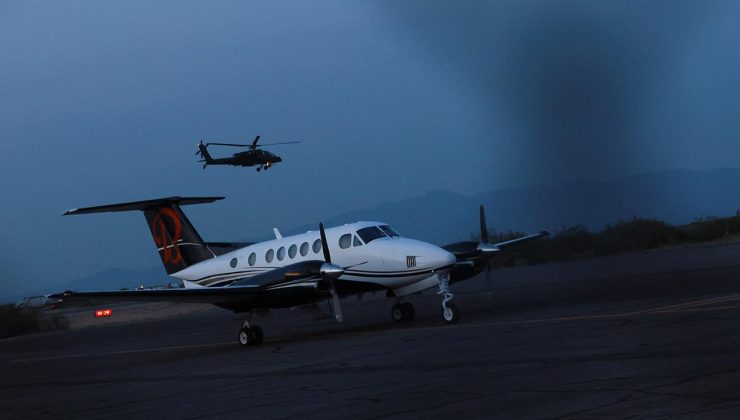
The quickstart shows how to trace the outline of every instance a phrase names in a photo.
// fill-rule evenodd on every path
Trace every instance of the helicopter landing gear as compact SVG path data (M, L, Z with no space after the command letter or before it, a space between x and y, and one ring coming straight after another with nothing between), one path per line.
M262 330L259 326L254 325L250 325L249 320L245 320L242 325L239 335L239 342L242 347L245 347L262 344L264 336Z
M442 308L442 316L444 321L448 324L454 324L458 322L460 317L460 312L458 308L455 304L450 302L454 295L450 292L449 285L450 277L449 272L439 273L439 290L437 294L443 295Z
M260 167L259 165L256 169L257 172L260 172L262 168L261 164Z

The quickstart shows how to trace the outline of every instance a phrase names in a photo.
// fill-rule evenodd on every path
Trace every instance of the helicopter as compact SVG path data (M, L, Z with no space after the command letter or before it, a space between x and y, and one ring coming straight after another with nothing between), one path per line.
M299 141L285 142L257 145L261 136L257 135L251 144L218 143L212 142L204 144L201 139L196 154L204 158L198 161L203 163L203 170L209 165L228 165L248 167L257 165L256 171L267 170L273 165L282 161L280 157L266 150L261 149L260 147L276 145L301 143ZM207 148L212 145L218 146L241 147L247 147L249 150L233 154L231 157L219 158L213 158L209 153Z

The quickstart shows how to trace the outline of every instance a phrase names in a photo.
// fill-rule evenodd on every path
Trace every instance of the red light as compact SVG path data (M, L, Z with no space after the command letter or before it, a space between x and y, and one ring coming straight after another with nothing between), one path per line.
M104 317L108 317L112 315L112 310L110 309L104 309L100 310L96 310L95 313L95 317L98 318Z

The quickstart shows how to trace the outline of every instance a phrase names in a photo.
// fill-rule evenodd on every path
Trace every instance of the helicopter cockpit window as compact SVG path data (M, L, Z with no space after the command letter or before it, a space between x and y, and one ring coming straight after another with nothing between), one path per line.
M382 225L378 227L387 235L391 237L398 237L400 236L397 231L396 231L391 227L388 225Z
M340 237L339 241L339 245L341 249L345 249L350 247L352 240L352 235L350 234L345 234Z
M359 238L358 239L357 235L354 235L353 238L353 247L363 246L361 245L363 245Z
M370 227L364 228L357 231L357 233L363 241L367 244L376 239L386 237L386 234L380 229L376 226L372 226Z

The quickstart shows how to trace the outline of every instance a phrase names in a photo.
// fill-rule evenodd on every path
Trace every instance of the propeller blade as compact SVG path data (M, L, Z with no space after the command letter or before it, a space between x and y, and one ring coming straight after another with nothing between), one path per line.
M331 258L323 224L324 223L320 223L319 226L321 242L325 261L320 270L323 278L329 281L331 287L332 305L332 311L337 321L342 322L343 318L339 296L336 292L335 285L335 280L344 273L344 268L331 263Z
M343 318L342 310L340 304L339 297L336 292L332 283L331 295L332 293L332 311L334 315L337 322L342 322Z
M480 238L481 242L486 243L488 243L489 239L488 230L486 224L484 207L482 204L480 207L480 231L481 235Z
M490 293L491 291L490 272L490 262L487 262L486 267L485 277L486 285L487 292Z
M327 263L331 263L331 258L330 253L329 251L324 228L323 223L320 223L320 235L323 253L324 254L324 258Z

